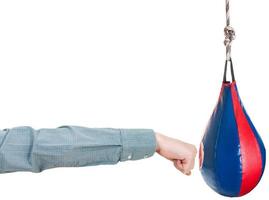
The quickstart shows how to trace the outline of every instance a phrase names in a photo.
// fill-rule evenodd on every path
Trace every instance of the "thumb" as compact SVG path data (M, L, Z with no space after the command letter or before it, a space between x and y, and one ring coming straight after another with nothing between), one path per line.
M191 175L191 169L192 171L191 163L190 165L186 159L182 159L184 160L175 160L174 162L174 166L180 171L184 174L187 175Z

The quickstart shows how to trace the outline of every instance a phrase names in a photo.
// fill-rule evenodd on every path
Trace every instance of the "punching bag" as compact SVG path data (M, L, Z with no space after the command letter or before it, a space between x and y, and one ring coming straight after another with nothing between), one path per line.
M241 196L246 194L252 190L257 185L261 178L264 171L265 163L265 148L261 138L251 121L240 99L234 76L232 60L226 60L223 81L218 101L208 124L200 146L200 167L201 173L205 181L213 190L222 195L233 197ZM232 82L226 81L227 66L229 62L232 76Z

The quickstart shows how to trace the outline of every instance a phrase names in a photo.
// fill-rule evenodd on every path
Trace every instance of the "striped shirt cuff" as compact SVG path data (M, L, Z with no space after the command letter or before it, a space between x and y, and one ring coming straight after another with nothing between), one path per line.
M155 134L153 130L151 129L120 129L122 146L122 150L120 160L121 161L142 159L150 157L155 153L157 146L157 144Z

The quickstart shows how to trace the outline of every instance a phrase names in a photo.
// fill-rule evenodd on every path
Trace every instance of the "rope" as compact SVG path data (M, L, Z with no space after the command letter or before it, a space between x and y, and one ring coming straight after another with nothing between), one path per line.
M224 44L226 47L226 60L229 61L231 60L231 44L232 42L235 38L235 33L234 29L230 26L230 8L229 1L231 0L226 0L226 27L224 29L224 33L225 37Z

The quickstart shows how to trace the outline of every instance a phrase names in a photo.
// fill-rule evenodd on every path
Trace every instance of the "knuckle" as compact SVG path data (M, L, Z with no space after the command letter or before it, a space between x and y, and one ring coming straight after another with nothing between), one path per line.
M197 150L195 146L191 144L190 143L189 152L189 158L193 159L194 158L195 158L197 154Z

